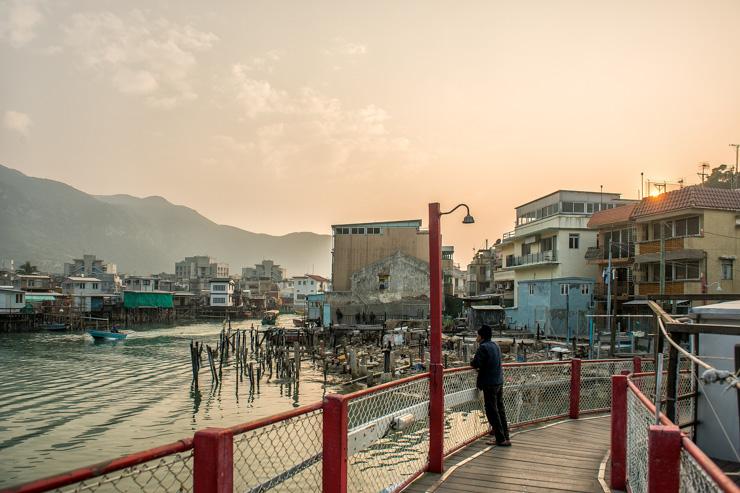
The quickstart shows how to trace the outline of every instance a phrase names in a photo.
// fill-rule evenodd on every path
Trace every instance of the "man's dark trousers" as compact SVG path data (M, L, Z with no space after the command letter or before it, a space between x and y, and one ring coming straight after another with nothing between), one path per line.
M496 442L500 443L509 440L509 432L505 412L505 408L503 400L503 385L496 385L483 388L485 410L488 421L495 436Z

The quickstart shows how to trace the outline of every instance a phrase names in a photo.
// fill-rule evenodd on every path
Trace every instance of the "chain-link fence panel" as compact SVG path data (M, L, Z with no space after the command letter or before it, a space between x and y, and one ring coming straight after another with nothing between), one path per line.
M595 361L583 360L581 363L580 408L581 412L587 411L606 410L610 409L611 405L611 375L620 375L623 370L633 371L633 360L604 361Z
M297 492L320 491L322 487L322 451L323 417L321 408L295 416L234 436L233 478L235 491L244 492L282 491L287 492Z
M654 421L654 417L639 399L632 389L628 387L627 396L627 480L632 492L647 491L648 453L648 433L649 427Z
M53 490L58 493L116 493L151 492L184 493L193 491L193 449L173 454L108 473Z
M484 408L482 393L476 387L477 370L469 370L450 372L445 373L444 378L445 406L444 439L444 452L447 454L471 440L486 433L489 427Z
M719 486L693 456L688 450L682 448L680 459L680 492L684 493L699 493L720 492L724 490Z
M570 399L570 391L571 365L569 361L565 363L529 364L512 365L504 368L504 376L505 384L503 394L507 419L511 425L519 424L567 415L569 411Z
M348 440L348 492L375 492L393 491L405 481L424 469L427 463L429 442L429 377L410 381L351 399L348 406L349 433Z

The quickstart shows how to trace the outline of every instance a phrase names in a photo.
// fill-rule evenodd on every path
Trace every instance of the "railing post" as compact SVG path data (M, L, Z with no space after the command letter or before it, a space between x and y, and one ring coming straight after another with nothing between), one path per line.
M650 425L648 435L648 493L679 493L680 475L681 432L677 426Z
M218 428L206 428L195 433L193 442L194 450L194 466L193 485L194 493L233 493L233 436L231 430Z
M641 373L642 369L641 368L641 357L639 356L634 356L633 359L633 373Z
M611 484L611 488L617 490L626 490L626 452L627 430L627 376L623 375L612 375L612 382L611 425L611 472L610 476Z
M571 361L571 379L569 415L570 419L578 419L579 415L580 401L581 375L581 360L577 358L573 358Z
M322 489L323 493L347 493L347 463L348 441L348 401L344 396L336 394L327 394L323 402L323 420Z

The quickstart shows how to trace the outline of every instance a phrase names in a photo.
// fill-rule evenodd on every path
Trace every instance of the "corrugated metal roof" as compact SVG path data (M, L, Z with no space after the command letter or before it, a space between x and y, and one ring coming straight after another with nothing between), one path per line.
M696 185L669 192L653 197L646 197L636 206L630 218L635 219L647 216L694 208L736 211L740 211L740 190L733 190L707 187Z

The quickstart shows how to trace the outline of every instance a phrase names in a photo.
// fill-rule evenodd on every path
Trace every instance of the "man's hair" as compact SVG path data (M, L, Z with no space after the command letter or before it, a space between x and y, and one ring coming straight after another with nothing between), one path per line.
M492 338L492 328L488 325L483 324L480 328L479 328L477 332L480 337L485 340L488 340Z

